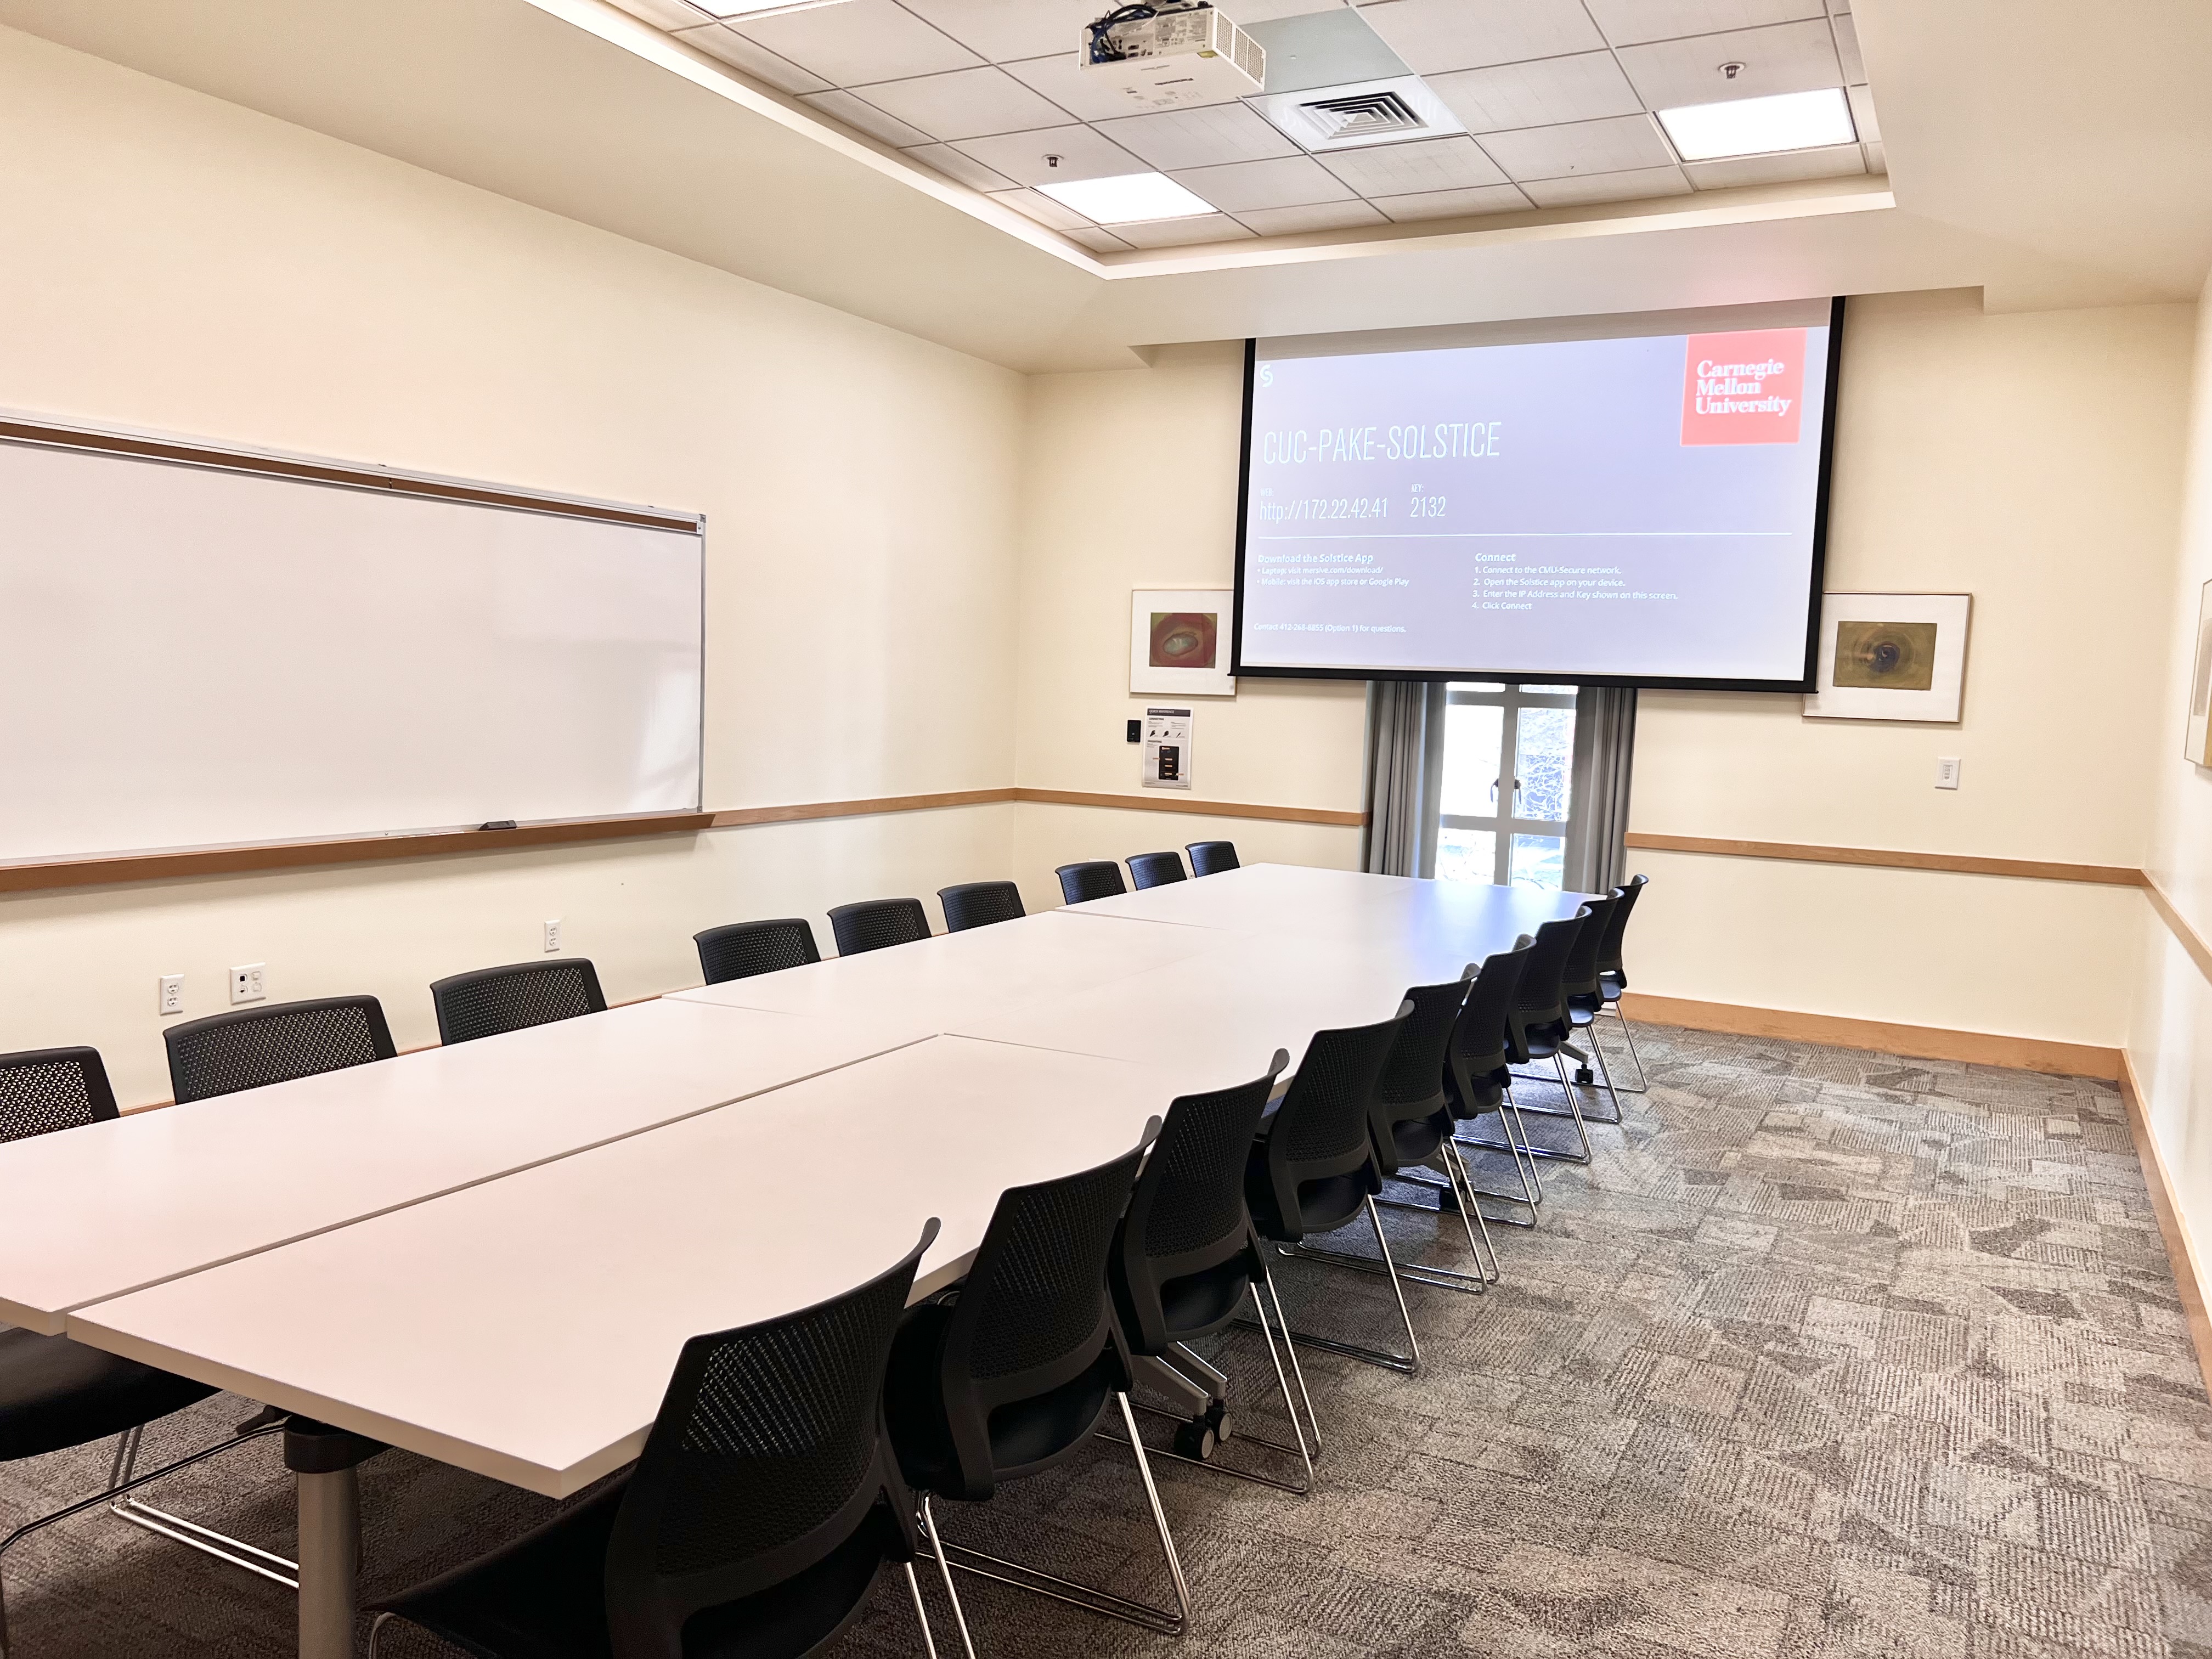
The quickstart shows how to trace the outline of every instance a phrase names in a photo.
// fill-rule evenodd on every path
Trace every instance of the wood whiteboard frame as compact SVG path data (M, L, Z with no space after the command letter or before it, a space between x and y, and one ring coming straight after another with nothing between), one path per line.
M503 830L444 829L291 842L230 843L210 847L97 854L67 858L0 862L0 893L430 856L463 851L490 851L701 830L713 826L716 816L701 802L699 811L537 821ZM245 449L154 431L80 426L24 411L0 410L0 443L70 450L177 465L252 474L331 487L602 521L704 536L705 514L512 488L460 478L271 450ZM702 668L704 665L704 605L702 600ZM704 757L703 696L700 754Z

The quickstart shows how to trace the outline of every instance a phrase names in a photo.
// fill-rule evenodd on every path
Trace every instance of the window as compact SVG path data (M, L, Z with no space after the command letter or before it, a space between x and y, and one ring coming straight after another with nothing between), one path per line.
M1440 764L1429 769L1436 781L1432 874L1439 878L1559 890L1580 851L1580 836L1574 811L1577 792L1577 687L1462 683L1446 688Z

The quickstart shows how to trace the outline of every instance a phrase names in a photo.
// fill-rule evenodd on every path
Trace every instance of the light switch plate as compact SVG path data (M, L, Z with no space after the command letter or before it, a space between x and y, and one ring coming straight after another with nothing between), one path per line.
M1936 787L1940 789L1955 790L1960 787L1960 769L1961 763L1959 757L1937 757Z

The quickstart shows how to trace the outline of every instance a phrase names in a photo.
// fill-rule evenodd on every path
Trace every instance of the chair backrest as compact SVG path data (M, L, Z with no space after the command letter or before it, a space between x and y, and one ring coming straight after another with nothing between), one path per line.
M1021 918L1025 915L1018 885L1011 881L981 881L950 886L938 891L949 932L957 932Z
M302 1000L234 1011L179 1024L163 1031L175 1099L179 1103L392 1058L396 1052L381 1007L374 996L356 995Z
M1443 1085L1449 1046L1477 970L1471 963L1461 980L1408 988L1403 1000L1413 1009L1395 1038L1370 1096L1378 1157L1384 1174L1395 1171L1394 1150L1397 1124L1433 1118L1449 1109Z
M563 958L556 961L519 963L471 971L440 979L430 987L442 1044L449 1045L606 1010L606 1005L593 964L586 958Z
M1299 1216L1298 1188L1304 1183L1373 1170L1374 1140L1370 1113L1373 1091L1397 1036L1414 1011L1403 1002L1391 1018L1369 1025L1316 1031L1267 1129L1264 1146L1265 1171L1278 1212L1288 1220Z
M1516 1048L1516 1060L1526 1059L1524 1038L1528 1031L1564 1025L1568 1021L1562 980L1567 958L1583 925L1586 908L1574 917L1546 922L1537 928L1527 956L1509 1018L1509 1031Z
M1470 1087L1508 1066L1508 1022L1532 948L1525 936L1515 950L1494 953L1483 961L1455 1026L1449 1051L1454 1079L1464 1100L1472 1098Z
M1002 1192L945 1328L939 1381L953 1449L963 1486L988 1496L994 1480L989 1436L989 1413L1003 1403L1040 1396L1081 1377L1097 1365L1119 1331L1107 1290L1106 1261L1146 1151L1158 1133L1161 1120L1154 1117L1133 1150L1085 1171Z
M1127 892L1119 866L1109 860L1092 860L1061 866L1055 872L1062 888L1064 902L1070 905Z
M100 1053L91 1047L66 1047L0 1054L0 1143L117 1118L118 1109Z
M1240 866L1234 844L1226 841L1206 841L1187 845L1193 876L1204 876L1237 869Z
M820 962L821 958L810 924L805 918L784 918L723 925L694 935L706 983L714 984Z
M1612 980L1626 987L1623 947L1626 927L1636 903L1649 879L1646 875L1638 873L1627 883L1611 890L1615 902L1597 951L1597 968L1601 978Z
M855 902L834 908L828 912L839 955L847 956L929 939L931 933L923 907L917 898L896 898Z
M808 1309L743 1328L687 1340L615 1520L605 1563L605 1606L615 1653L679 1654L689 1615L774 1588L824 1559L872 1523L882 1530L883 1558L911 1559L911 1500L900 1480L882 1424L885 1368L920 1259L939 1231L933 1218L907 1256L868 1283Z
M1562 989L1564 996L1576 1000L1595 999L1600 994L1598 960L1602 938L1619 902L1610 896L1590 898L1583 908L1583 923L1562 966Z
M1171 850L1132 855L1127 860L1135 889L1141 890L1160 885L1185 880L1187 877L1181 854Z
M1250 1226L1243 1186L1253 1139L1277 1079L1290 1063L1287 1051L1277 1050L1267 1073L1249 1082L1208 1093L1179 1097L1170 1106L1159 1137L1137 1181L1117 1237L1112 1277L1129 1328L1125 1333L1139 1352L1157 1353L1171 1340L1160 1291L1166 1282L1200 1273L1250 1249Z

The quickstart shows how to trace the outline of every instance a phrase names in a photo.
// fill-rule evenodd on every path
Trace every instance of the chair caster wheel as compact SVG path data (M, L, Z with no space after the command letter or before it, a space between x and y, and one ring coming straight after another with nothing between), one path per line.
M1182 1424L1176 1429L1174 1438L1174 1449L1179 1455L1199 1462L1210 1462L1218 1447L1218 1437L1210 1420L1212 1414L1210 1411L1206 1416Z
M1217 1401L1209 1407L1202 1420L1212 1430L1218 1445L1227 1443L1233 1437L1233 1429L1230 1414L1225 1401Z

